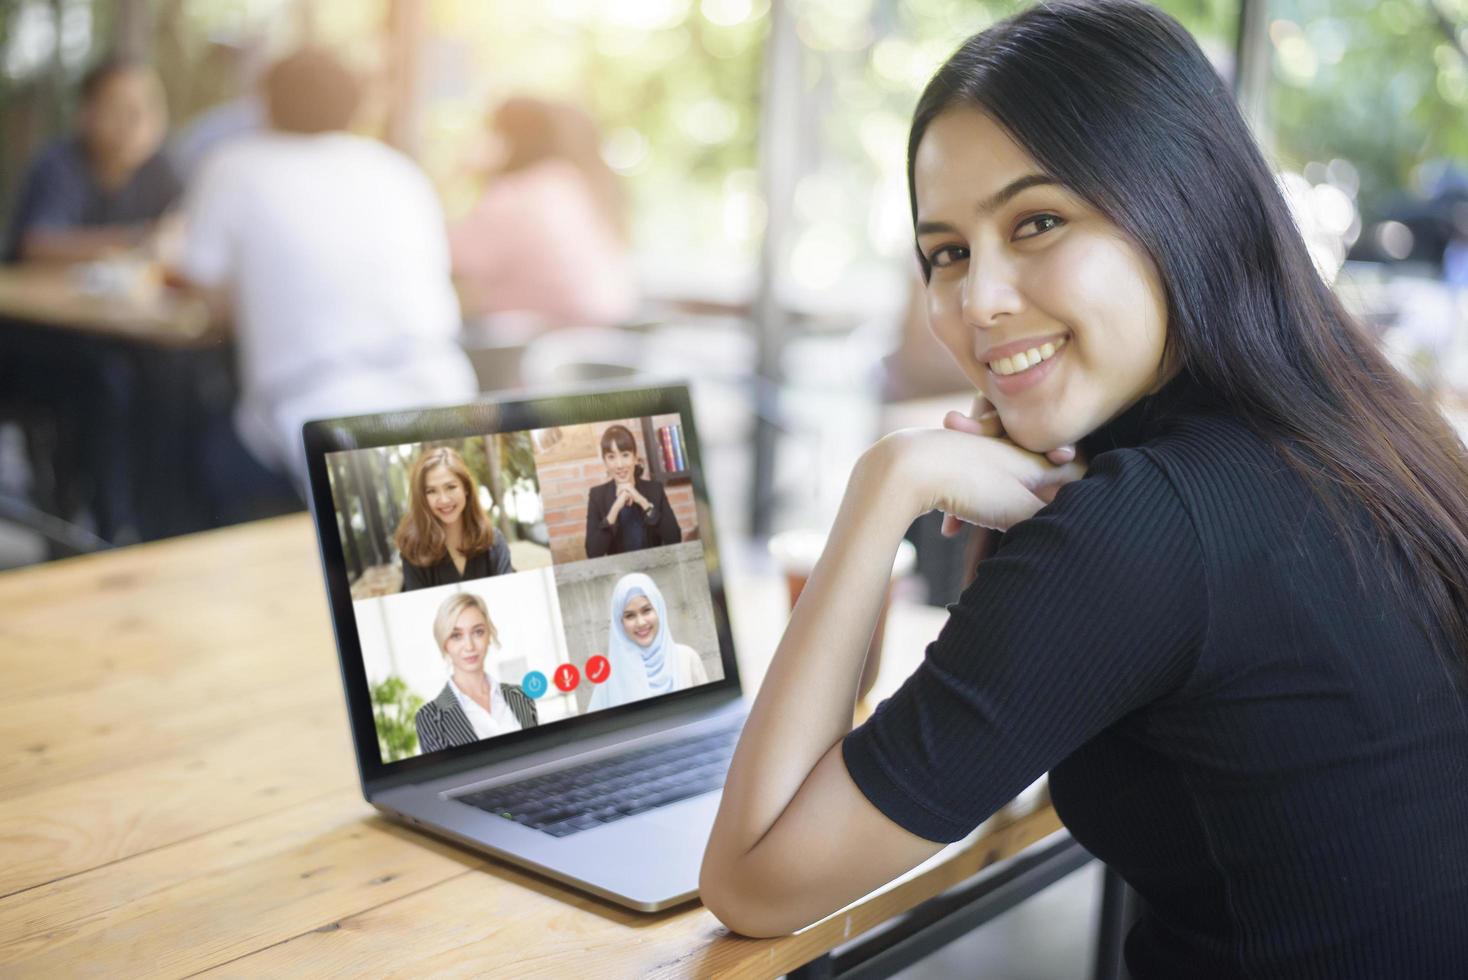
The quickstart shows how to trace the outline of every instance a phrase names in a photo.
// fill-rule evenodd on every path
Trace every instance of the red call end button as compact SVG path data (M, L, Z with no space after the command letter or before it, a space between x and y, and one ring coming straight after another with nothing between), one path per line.
M569 692L575 689L580 681L579 672L575 666L570 664L562 664L555 669L554 676L554 682L557 688L564 692Z
M607 680L610 674L610 664L607 658L598 654L589 657L585 664L585 674L588 681L599 684Z

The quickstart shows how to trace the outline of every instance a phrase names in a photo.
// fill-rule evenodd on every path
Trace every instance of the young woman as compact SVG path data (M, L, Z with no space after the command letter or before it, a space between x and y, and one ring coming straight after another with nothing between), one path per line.
M587 558L594 558L682 542L682 533L661 483L643 479L643 468L637 457L637 446L631 431L621 424L608 426L601 438L600 446L608 477L608 482L591 487L589 492L585 540Z
M1383 358L1316 273L1279 191L1225 87L1184 29L1153 7L1121 0L1038 5L967 41L930 82L917 107L908 148L911 199L933 330L996 413L885 437L857 463L829 542L791 618L735 754L702 872L702 898L732 929L757 936L787 932L839 908L959 839L1046 771L1054 803L1073 835L1135 887L1144 908L1125 950L1134 977L1460 976L1468 943L1468 464L1462 443ZM912 678L852 732L854 692L895 549L911 519L934 508L1005 533Z
M673 640L667 621L666 601L653 580L645 574L633 573L622 577L614 587L611 599L607 657L611 666L610 677L595 688L587 710L610 707L704 683L709 679L698 652Z
M451 675L439 695L419 709L414 719L421 751L426 753L532 727L538 722L535 704L518 685L498 681L488 664L489 649L498 645L497 632L482 597L461 591L450 596L440 605L433 626L435 640Z
M508 546L491 524L478 502L477 484L460 455L451 448L441 447L424 452L414 465L410 477L410 505L396 532L395 542L402 556L403 592L513 572Z

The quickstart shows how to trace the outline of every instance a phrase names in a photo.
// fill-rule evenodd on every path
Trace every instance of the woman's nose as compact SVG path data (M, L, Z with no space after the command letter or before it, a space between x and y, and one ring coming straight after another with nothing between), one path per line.
M1008 265L1001 257L981 261L971 261L965 281L962 302L964 320L972 326L986 329L998 325L1001 318L1019 313L1023 307L1022 297L1014 282Z

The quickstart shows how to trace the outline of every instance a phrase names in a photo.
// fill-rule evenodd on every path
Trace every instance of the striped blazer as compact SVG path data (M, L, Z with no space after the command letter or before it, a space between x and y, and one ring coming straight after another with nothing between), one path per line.
M449 747L465 745L479 740L468 718L447 683L436 699L423 705L415 714L415 723L421 752L426 753ZM518 685L501 683L499 689L522 728L535 727L538 722L535 704Z

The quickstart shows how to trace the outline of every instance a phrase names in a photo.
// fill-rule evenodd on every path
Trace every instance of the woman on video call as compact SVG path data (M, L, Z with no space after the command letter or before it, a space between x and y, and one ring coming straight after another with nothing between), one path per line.
M396 532L395 542L402 558L403 592L514 572L508 546L478 503L478 488L462 457L449 447L426 450L415 463L410 474L410 504Z
M661 483L643 479L643 467L637 457L637 446L632 432L625 425L613 424L605 430L599 442L609 481L592 487L589 492L585 540L587 558L595 558L681 542L682 533Z
M1130 0L1056 1L1034 5L965 42L928 83L915 112L907 152L915 241L933 331L984 399L973 414L883 437L855 463L836 522L763 681L734 756L701 873L701 899L731 929L754 936L790 932L852 902L962 838L1047 771L1054 807L1076 839L1133 886L1141 907L1124 949L1132 977L1463 977L1468 953L1468 452L1444 420L1387 360L1316 270L1282 193L1223 82L1185 29L1155 7ZM909 680L852 731L856 687L897 547L913 518L933 509L1004 533Z
M488 665L489 649L498 645L497 632L482 598L468 592L453 593L440 606L433 624L434 639L451 675L439 695L419 709L414 718L421 752L426 753L536 726L537 722L536 706L519 685L500 682Z
M704 683L709 679L698 651L673 640L668 624L666 603L660 590L649 576L634 572L619 579L612 592L608 630L607 657L611 667L609 679L595 688L587 710L610 707Z

